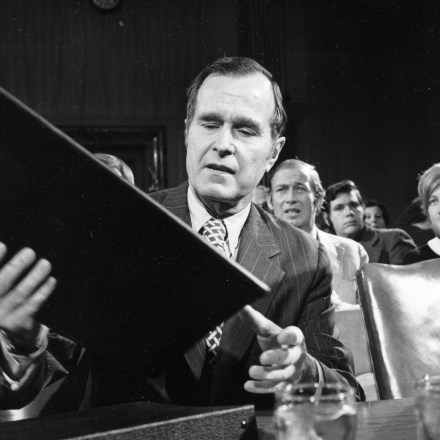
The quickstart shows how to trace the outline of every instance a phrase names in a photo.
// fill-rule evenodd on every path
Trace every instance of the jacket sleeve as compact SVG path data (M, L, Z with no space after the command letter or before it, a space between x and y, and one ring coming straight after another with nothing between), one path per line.
M43 326L44 331L43 340L36 352L26 355L15 353L4 336L0 337L0 410L21 408L39 399L43 394L42 402L46 400L51 389L49 385L66 377L70 371L74 368L83 349L74 342L53 333Z
M48 343L48 329L42 325L40 333L37 339L36 349L33 353L24 354L16 352L14 348L7 337L4 333L0 333L0 409L13 409L22 407L32 400L44 386L46 366L46 354Z

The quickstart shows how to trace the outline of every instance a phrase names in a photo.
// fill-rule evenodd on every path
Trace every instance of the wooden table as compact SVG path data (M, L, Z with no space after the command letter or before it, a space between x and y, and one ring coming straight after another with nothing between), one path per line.
M409 398L405 399L400 399L379 401L358 403L358 426L356 440L414 440L417 438L416 431L416 417L414 411L414 399ZM266 412L257 412L257 423L259 435L259 440L271 440L275 439L275 432L272 420L272 413L268 411Z

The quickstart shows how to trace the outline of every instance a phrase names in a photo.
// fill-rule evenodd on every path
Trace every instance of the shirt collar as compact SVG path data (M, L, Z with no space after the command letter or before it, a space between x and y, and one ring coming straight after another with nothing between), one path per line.
M313 225L312 230L310 233L310 234L315 240L320 241L319 238L318 227L317 229L316 225Z
M440 239L437 237L435 237L427 242L428 246L437 254L440 255Z
M235 214L225 218L223 220L226 226L228 233L228 238L227 240L230 251L232 255L236 255L241 232L250 212L251 204L249 203L244 209ZM212 216L208 213L203 205L196 196L192 187L189 184L187 197L192 227L193 230L198 233L202 227Z

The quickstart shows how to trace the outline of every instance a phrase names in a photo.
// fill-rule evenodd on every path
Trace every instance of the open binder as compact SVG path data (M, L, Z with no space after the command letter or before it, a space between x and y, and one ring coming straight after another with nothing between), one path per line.
M233 261L225 258L181 221L138 189L121 179L82 147L7 92L0 88L0 239L8 246L10 255L25 245L33 248L39 256L51 260L58 283L56 290L38 318L53 330L62 334L130 369L147 376L160 372L164 365L241 307L268 291L268 287Z

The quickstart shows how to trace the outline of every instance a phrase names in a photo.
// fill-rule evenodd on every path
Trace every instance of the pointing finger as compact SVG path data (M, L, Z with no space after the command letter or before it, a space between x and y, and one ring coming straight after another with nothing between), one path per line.
M239 313L240 318L259 336L266 337L271 336L280 332L281 328L277 325L265 317L259 312L254 309L249 305L246 305Z

